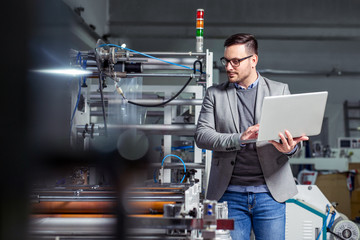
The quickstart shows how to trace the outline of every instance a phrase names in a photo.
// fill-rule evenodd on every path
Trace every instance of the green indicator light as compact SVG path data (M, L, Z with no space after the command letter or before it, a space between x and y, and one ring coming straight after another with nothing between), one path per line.
M199 37L203 37L203 33L205 31L202 29L197 29L196 32L196 36Z

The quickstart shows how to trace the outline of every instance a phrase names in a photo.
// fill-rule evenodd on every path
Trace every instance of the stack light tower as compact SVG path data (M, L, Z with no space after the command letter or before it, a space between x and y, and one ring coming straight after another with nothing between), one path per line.
M203 38L204 30L204 9L197 9L196 24L196 52L203 52L203 44L204 36Z

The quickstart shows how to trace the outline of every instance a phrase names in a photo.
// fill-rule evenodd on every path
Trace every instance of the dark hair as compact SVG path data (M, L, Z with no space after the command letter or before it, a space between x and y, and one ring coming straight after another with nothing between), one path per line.
M253 35L244 33L237 33L239 34L235 34L226 39L224 43L224 47L227 47L238 44L245 44L247 51L250 53L258 54L258 45L257 41Z

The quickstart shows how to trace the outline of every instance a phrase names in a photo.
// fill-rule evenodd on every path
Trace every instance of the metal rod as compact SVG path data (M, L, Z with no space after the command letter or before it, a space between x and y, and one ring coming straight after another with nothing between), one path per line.
M52 236L97 236L106 236L116 234L117 218L35 218L30 221L29 227L31 235ZM204 229L204 219L182 218L164 218L142 217L127 217L125 220L128 225L131 229L139 229L143 228L154 229L186 229L190 230L197 229ZM234 223L232 219L217 219L216 221L217 229L232 230L234 229Z
M57 191L72 191L83 190L83 192L100 192L100 193L104 192L113 191L114 187L115 186L109 185L101 185L101 186L96 184L90 185L72 185L68 184L70 185L35 185L33 189L33 192L46 191L46 192Z
M144 71L155 70L179 70L179 67L178 66L170 65L150 64L145 64L143 65L143 69ZM183 64L187 66L192 67L192 66L185 64Z
M41 202L44 201L116 201L117 199L116 197L106 196L36 196L38 197L33 199L33 200L37 200Z
M92 66L97 66L97 62L94 60L87 60L86 65L87 67Z
M197 59L195 58L180 58L176 59L172 58L164 58L162 59L177 64L179 64L192 68L194 63ZM178 66L157 60L152 59L148 59L147 61L143 63L144 68L145 67L150 66L166 66L168 67L173 66L178 68L180 66Z
M169 63L164 62L154 59L143 57L128 57L130 58L124 57L116 57L117 62L132 61L143 62L143 64L148 65L169 65ZM169 55L162 55L168 57L168 58L164 58L161 60L166 60L170 62L175 63L186 65L190 67L192 67L194 61L198 59L194 57L196 56L184 55L177 55L180 56L188 56L188 58L170 58L167 56L171 56ZM97 66L97 65L96 61L92 60L88 60L87 62L87 66Z
M183 169L184 167L185 166L181 163L168 163L164 164L163 168L178 169ZM185 163L187 169L204 169L205 167L205 165L200 163ZM152 167L159 168L161 167L161 163L152 163L150 166Z
M164 202L173 201L183 202L184 200L184 196L182 195L180 196L128 196L127 199L133 201L154 201L152 202L160 201Z
M192 124L158 124L136 125L122 125L108 124L108 130L119 130L136 129L151 134L172 135L193 136L195 132L196 128L196 126ZM85 125L77 125L76 127L77 131L82 133L85 129ZM98 130L99 126L95 128L94 127L95 134Z
M94 134L86 133L82 133L78 132L77 136L81 137L79 136L86 137L92 137L90 138L100 136L100 133L92 133ZM99 115L99 116L103 116L101 115L103 114Z
M122 98L119 94L115 94L112 92L104 92L104 97L106 101L107 97L108 99L115 98L115 99ZM98 92L96 92L92 91L90 94L90 100L94 99L99 100L100 98L100 96ZM156 100L158 99L158 95L156 94L142 94L148 96L153 96L153 98L148 98L146 99L152 100ZM190 100L196 100L194 99L176 99L172 101L183 100L187 101ZM196 99L199 100L203 100L201 99ZM135 98L134 101L136 100ZM144 97L143 99L145 99Z
M106 190L89 190L85 189L85 190L81 188L82 189L66 189L62 190L54 189L47 189L43 188L45 189L36 189L32 192L37 193L41 193L49 195L52 194L56 193L59 194L72 194L79 193L83 195L87 194L91 195L102 194L116 194L116 191Z
M153 111L149 111L146 113L147 117L154 116L158 117L160 116L164 116L164 112L162 111L155 111L151 110ZM90 116L96 116L94 117L101 116L102 116L102 111L98 111L92 110L90 112ZM107 113L107 116L116 116L116 113ZM96 101L92 106L100 106Z
M127 73L126 76L129 77L196 77L200 77L200 74L187 73Z
M32 235L61 236L67 235L70 236L104 236L113 235L116 233L117 219L115 218L37 218L35 219L31 219L29 227L31 236Z
M131 58L123 57L116 57L116 61L119 62L141 62L145 65L169 65L169 63L157 60L158 59L154 59L143 57L129 57ZM165 60L169 62L179 64L186 65L192 68L194 61L198 60L195 58L164 58L161 60ZM94 62L91 62L91 64L94 64Z
M166 104L168 105L202 105L203 100L201 99L182 99L176 100L176 99L168 103ZM131 99L131 101L142 104L158 104L163 102L167 100L168 99L161 100L163 99ZM116 99L114 100L108 100L109 103L119 104L124 103L124 100L120 99Z
M189 52L143 52L148 55L159 56L206 56L206 53ZM140 54L132 53L135 55L139 55Z
M118 76L122 78L141 77L191 77L196 78L200 77L200 74L186 73L118 73ZM94 71L88 75L85 76L87 77L97 77L99 76L99 72L98 71ZM114 77L113 74L112 76L108 76L110 77ZM104 74L106 74L105 72Z
M191 125L179 124L148 124L146 125L111 125L111 129L114 130L135 129L151 134L172 135L180 135L193 136L195 132L196 128L196 126L192 124Z
M129 217L127 220L131 229L132 227L139 228L163 229L186 229L190 230L197 229L203 229L205 224L203 219L183 218L155 218L147 217ZM234 229L234 219L216 219L217 229L232 230Z

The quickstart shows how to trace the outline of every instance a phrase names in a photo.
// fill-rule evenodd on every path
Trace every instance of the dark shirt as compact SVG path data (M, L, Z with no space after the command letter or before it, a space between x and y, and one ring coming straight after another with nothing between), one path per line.
M234 169L230 183L230 185L251 186L255 186L264 185L265 183L264 177L262 172L257 153L256 147L256 143L250 143L241 148L237 153ZM244 132L248 127L255 125L255 106L256 102L257 84L253 87L247 89L237 88L238 104L238 111L240 119L240 133Z

